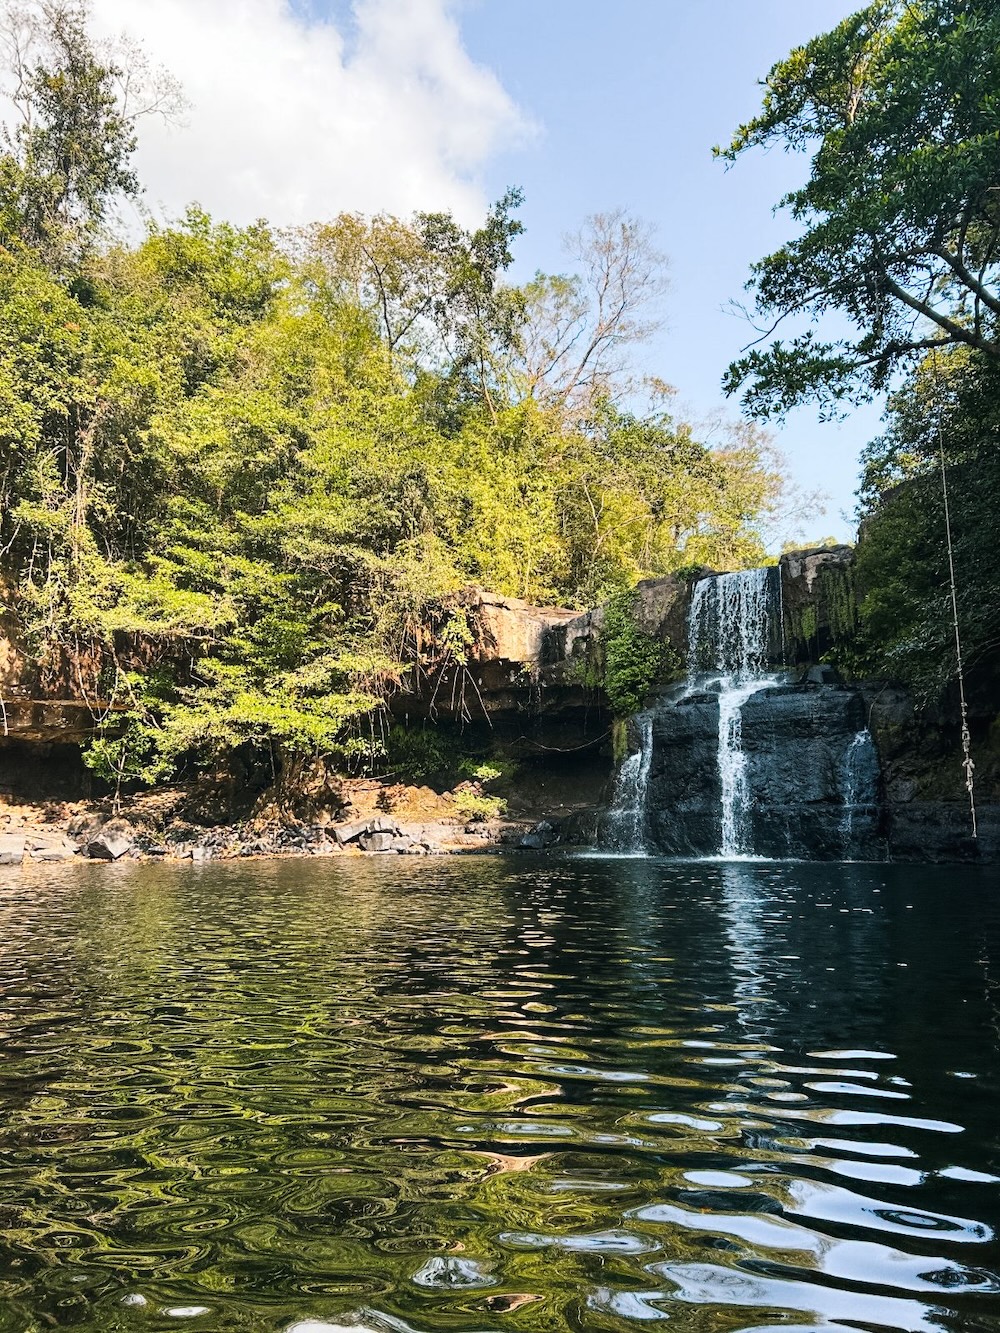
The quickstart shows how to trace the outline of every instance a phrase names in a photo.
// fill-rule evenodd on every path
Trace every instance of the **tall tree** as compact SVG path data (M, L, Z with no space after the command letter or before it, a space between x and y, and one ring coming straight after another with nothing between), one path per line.
M992 361L1000 361L1000 10L994 0L876 0L774 66L766 79L763 108L718 154L730 162L757 146L812 154L809 180L780 201L802 230L754 266L750 283L762 336L728 370L723 384L729 393L742 389L745 406L756 415L780 414L809 397L831 409L844 399L864 400L887 386L895 373L932 349L962 344ZM785 320L804 315L817 319L832 313L848 319L854 331L829 341L810 330L783 341L772 337Z
M168 75L151 70L140 49L126 42L115 50L99 51L88 34L88 7L82 0L36 0L35 4L8 7L0 18L0 55L6 67L8 100L13 113L3 125L4 150L0 156L0 239L17 240L38 251L53 267L65 267L79 258L97 234L116 198L138 196L141 188L130 163L136 146L136 121L142 114L174 115L182 101L178 87Z
M523 377L528 394L573 416L587 415L599 398L607 398L628 387L631 350L661 327L659 302L667 287L665 256L656 248L650 226L618 209L590 216L579 230L565 238L565 249L578 271L568 275L539 274L524 288L525 318L521 340Z
M470 231L460 225L450 213L418 213L409 223L383 214L368 219L358 214L343 214L332 221L305 229L298 248L303 258L317 260L334 299L353 301L368 317L398 369L407 374L444 374L455 388L485 405L495 421L498 406L496 389L523 322L523 299L519 291L503 282L503 274L513 261L511 245L524 228L514 214L522 199L519 190L511 189L491 207L481 227Z
M947 539L941 469L945 465L950 495L951 561L954 571L967 689L995 703L1000 687L1000 574L996 557L996 498L1000 490L1000 364L978 351L960 345L936 356L927 356L889 400L886 432L866 449L861 497L863 510L862 537L856 552L866 670L905 680L922 699L940 699L954 679L955 664Z

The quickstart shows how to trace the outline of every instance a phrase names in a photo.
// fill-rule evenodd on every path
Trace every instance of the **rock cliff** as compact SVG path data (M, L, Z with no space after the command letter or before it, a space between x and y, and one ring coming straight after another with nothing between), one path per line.
M858 620L852 549L842 546L785 553L779 561L780 633L772 642L770 666L790 672L783 684L750 697L742 714L758 847L769 855L785 855L797 844L809 845L817 856L843 855L847 836L854 855L944 859L1000 856L1000 705L989 693L973 699L973 737L979 777L980 839L972 843L958 751L958 719L953 700L921 711L903 690L883 681L844 681L834 674L823 691L805 671L850 642ZM543 764L528 784L537 797L567 808L574 802L558 799L578 786L591 800L602 784L607 798L614 769L612 710L603 685L608 645L604 611L535 606L474 587L442 602L415 635L408 667L389 701L390 712L404 725L434 725L470 736L484 751L497 744L516 761ZM78 750L107 704L99 694L100 663L91 652L35 659L8 615L0 617L0 799L67 800L87 795L93 785ZM657 721L652 783L657 846L670 853L701 854L716 845L709 827L718 809L718 699L693 694ZM640 582L630 608L636 630L672 648L675 662L687 655L687 623L693 582L704 570ZM880 777L872 801L861 801L845 833L842 801L832 799L836 774L842 783L852 740L866 726L874 734ZM667 679L649 679L650 699L670 686Z

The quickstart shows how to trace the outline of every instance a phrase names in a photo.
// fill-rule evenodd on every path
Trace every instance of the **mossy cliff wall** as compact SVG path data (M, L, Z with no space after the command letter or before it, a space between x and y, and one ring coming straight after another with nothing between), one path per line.
M853 549L847 546L827 547L784 553L780 559L784 657L787 665L818 663L839 647L850 643L856 633L858 621L858 598L855 582Z

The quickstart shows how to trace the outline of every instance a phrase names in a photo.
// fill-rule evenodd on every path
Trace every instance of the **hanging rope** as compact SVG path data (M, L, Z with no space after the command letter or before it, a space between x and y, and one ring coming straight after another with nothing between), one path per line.
M972 837L977 840L977 817L974 784L974 764L971 753L971 737L969 731L962 648L958 610L948 487L944 445L944 434L941 415L941 400L937 353L935 349L933 359L937 404L937 418L939 455L949 573L949 582L959 690L961 723L961 736L966 789L969 797Z

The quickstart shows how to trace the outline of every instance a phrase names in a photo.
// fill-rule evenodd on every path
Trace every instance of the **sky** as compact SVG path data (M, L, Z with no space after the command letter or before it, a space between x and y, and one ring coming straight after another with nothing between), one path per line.
M592 213L620 207L656 227L657 245L669 255L671 287L665 304L666 325L642 353L643 368L676 387L676 412L699 421L739 407L724 401L719 382L726 366L755 334L730 306L741 298L751 263L792 235L792 223L772 210L783 193L804 178L808 163L792 154L756 152L727 169L710 152L760 105L759 79L795 45L828 28L858 7L854 0L432 0L93 0L94 24L104 34L126 30L179 78L189 102L184 125L145 125L137 162L151 212L172 218L194 199L215 215L240 223L262 216L281 226L348 211L452 210L469 226L512 184L525 193L514 278L567 269L560 239ZM801 539L851 538L859 451L879 430L879 409L869 406L840 423L821 423L813 409L799 409L773 434L799 488L826 492L825 509L785 535Z

